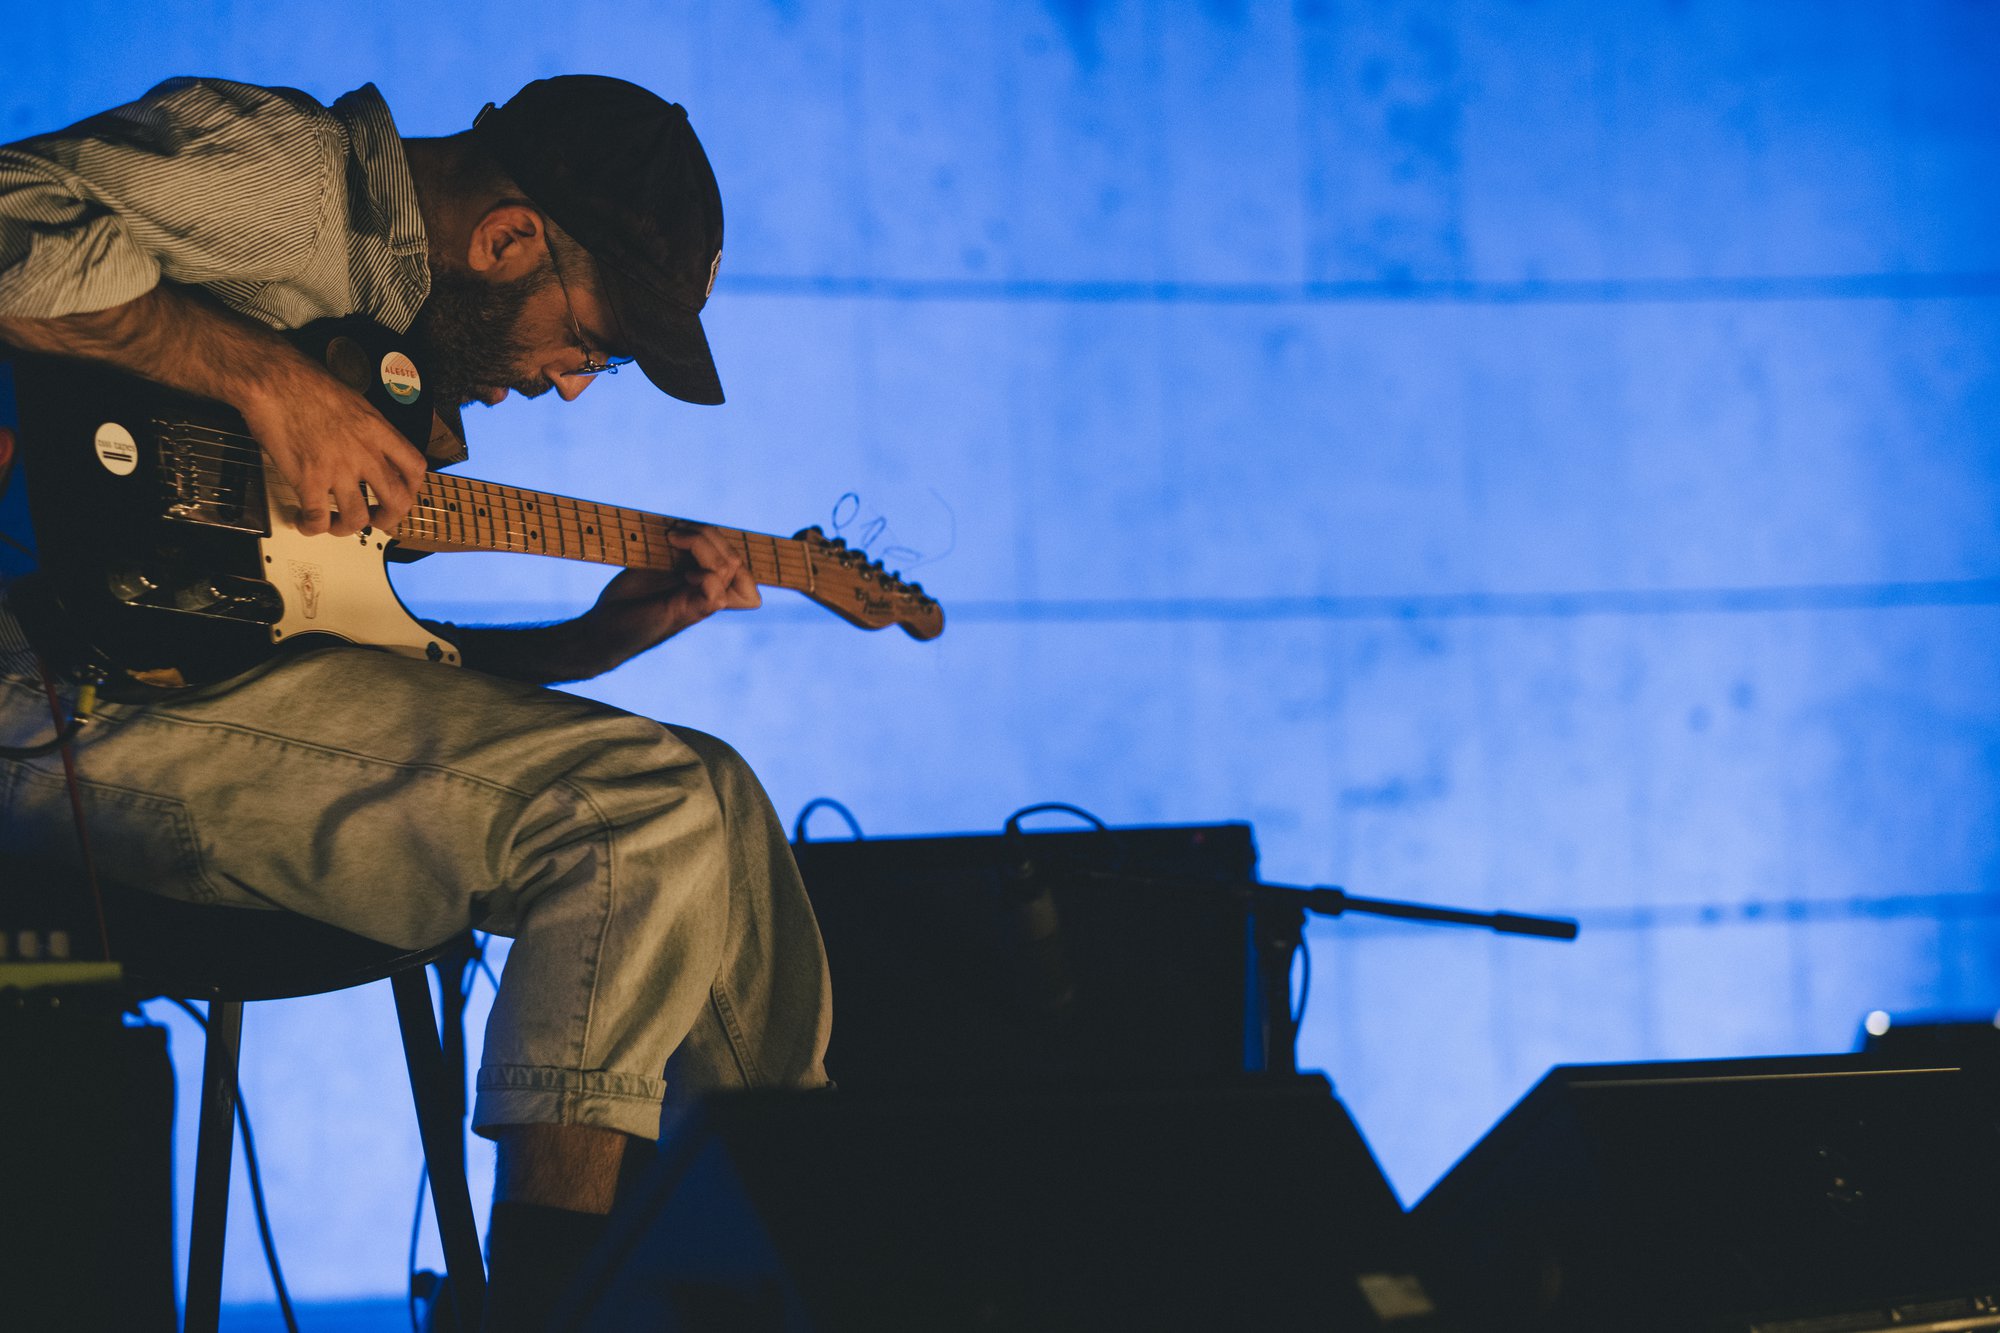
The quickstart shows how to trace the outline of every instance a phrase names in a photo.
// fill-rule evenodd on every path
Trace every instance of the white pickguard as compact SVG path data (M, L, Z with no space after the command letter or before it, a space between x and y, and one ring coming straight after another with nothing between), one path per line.
M458 665L460 660L456 645L439 637L413 617L400 601L388 579L385 553L388 536L376 529L345 537L300 534L293 521L298 507L294 490L270 469L265 470L270 536L260 540L266 578L283 596L284 614L270 632L274 643L287 643L302 635L327 634L415 658Z

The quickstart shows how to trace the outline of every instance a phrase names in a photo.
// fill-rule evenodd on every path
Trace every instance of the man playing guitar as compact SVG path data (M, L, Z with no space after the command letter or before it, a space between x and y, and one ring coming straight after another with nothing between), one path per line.
M386 942L419 947L473 926L516 937L478 1071L474 1127L499 1143L488 1327L537 1328L667 1114L709 1087L822 1084L830 1005L824 953L783 834L755 777L724 743L543 687L604 672L721 609L757 606L757 585L739 552L708 529L673 527L671 567L620 572L585 615L558 627L453 631L468 671L350 645L323 646L279 658L222 683L145 701L107 702L75 741L88 825L106 875L181 898L292 910ZM361 315L413 337L433 400L446 407L554 391L568 401L629 358L665 393L696 404L723 400L699 318L721 260L722 212L714 175L682 109L620 80L572 75L536 82L456 136L405 140L372 85L324 106L302 93L212 80L176 80L70 129L0 148L0 341L20 350L108 364L235 409L296 501L301 534L394 532L424 485L426 456L282 332L326 317ZM72 832L59 763L0 759L0 835L9 850L54 852ZM0 604L0 746L28 748L51 727L40 668L19 626ZM441 431L431 461L456 461Z

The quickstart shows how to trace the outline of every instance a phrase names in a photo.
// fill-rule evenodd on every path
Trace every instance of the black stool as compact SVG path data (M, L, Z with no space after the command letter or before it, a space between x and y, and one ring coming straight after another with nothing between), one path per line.
M288 912L199 905L106 886L105 909L111 944L135 996L209 1001L183 1329L187 1333L212 1333L218 1326L243 1003L333 992L387 977L393 989L458 1329L471 1333L479 1328L485 1293L484 1267L464 1171L464 1043L456 977L445 978L446 1037L441 1039L424 969L435 962L441 973L471 957L469 934L417 951L389 946Z

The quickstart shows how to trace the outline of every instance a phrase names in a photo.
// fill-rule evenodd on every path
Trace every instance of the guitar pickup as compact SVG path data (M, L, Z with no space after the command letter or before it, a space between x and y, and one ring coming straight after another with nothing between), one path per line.
M269 536L261 455L252 437L197 422L154 420L153 424L158 436L163 518L197 525L262 536Z

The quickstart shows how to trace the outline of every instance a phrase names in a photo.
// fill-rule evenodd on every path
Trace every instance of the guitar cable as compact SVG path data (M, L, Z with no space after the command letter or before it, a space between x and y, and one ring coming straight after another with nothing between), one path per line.
M91 894L102 957L107 962L113 961L101 887L94 860L71 741L95 707L95 685L87 684L80 687L69 724L64 725L54 681L45 663L37 656L37 664L53 721L58 733L52 745L61 755L65 776L65 783L77 836L82 868Z
M0 759L30 760L44 757L59 750L64 751L66 770L72 765L67 748L94 712L97 691L94 683L86 682L79 687L77 697L67 724L63 721L60 708L46 664L37 656L37 664L49 699L56 732L52 739L27 747L0 747Z

